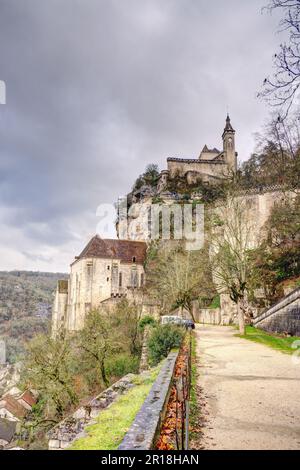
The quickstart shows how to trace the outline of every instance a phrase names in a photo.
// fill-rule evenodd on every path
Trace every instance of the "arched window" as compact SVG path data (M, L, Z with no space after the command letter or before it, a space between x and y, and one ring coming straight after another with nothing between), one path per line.
M135 255L132 259L132 262L135 263L136 263L136 259Z

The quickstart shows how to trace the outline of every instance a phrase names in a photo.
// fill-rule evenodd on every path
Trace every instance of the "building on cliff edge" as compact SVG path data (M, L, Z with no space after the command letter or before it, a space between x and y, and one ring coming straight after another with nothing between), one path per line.
M229 176L237 171L237 158L238 154L235 147L235 131L231 123L229 115L227 115L225 127L222 135L223 147L222 152L216 148L210 149L205 145L198 158L194 159L180 158L171 157L167 159L167 170L161 171L158 187L158 191L162 191L167 184L168 180L177 176L186 177L188 183L192 184L196 182L200 179L205 183L215 183Z
M103 239L96 235L90 241L79 256L77 256L72 264L69 280L62 280L58 281L52 313L52 331L53 335L62 328L68 331L80 330L84 325L85 317L90 311L99 307L103 304L109 306L124 297L133 298L142 290L145 280L144 264L147 246L145 242L113 239Z

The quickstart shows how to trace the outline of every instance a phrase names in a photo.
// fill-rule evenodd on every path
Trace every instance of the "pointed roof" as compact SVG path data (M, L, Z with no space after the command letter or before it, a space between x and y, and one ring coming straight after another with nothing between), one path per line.
M90 241L78 257L76 257L76 260L84 258L91 258L95 257L97 258L118 259L124 262L132 262L134 257L137 263L142 263L145 261L147 246L145 242L127 240L111 239L102 239L99 235L95 235Z
M235 131L232 126L231 123L231 121L229 116L227 113L226 124L224 130L223 136L226 132L235 132Z

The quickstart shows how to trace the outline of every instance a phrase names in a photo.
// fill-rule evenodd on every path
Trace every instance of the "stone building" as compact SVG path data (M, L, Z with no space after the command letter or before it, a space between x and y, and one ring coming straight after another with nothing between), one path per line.
M53 334L63 327L68 331L80 330L83 326L87 313L103 304L107 304L109 300L113 301L125 297L131 297L143 287L145 281L144 264L147 246L145 242L113 239L101 239L97 234L90 241L79 256L77 256L71 266L69 281L58 281L52 315L52 328Z
M167 159L167 163L168 169L161 172L158 186L158 190L162 191L166 185L169 178L173 178L176 176L185 176L189 184L196 182L201 180L206 183L212 183L217 182L231 174L237 170L237 153L235 147L235 131L231 124L230 117L227 115L226 124L222 135L223 147L222 152L216 148L209 149L206 144L197 159L175 158L172 157Z

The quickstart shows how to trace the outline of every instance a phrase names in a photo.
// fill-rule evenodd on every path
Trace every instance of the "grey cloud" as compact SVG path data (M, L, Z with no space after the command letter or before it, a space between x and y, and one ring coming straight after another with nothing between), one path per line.
M227 104L230 108L242 159L249 157L253 144L252 133L258 130L266 114L264 106L255 99L255 94L270 66L272 54L276 48L274 32L277 18L259 14L264 0L234 0L209 2L202 0L51 0L0 0L0 78L7 84L7 105L0 107L0 206L8 210L5 220L7 230L18 229L28 245L56 247L57 259L48 269L63 269L58 263L59 254L67 244L70 252L77 250L79 236L86 238L96 229L95 211L99 203L114 202L120 194L125 194L148 162L155 162L164 168L166 155L196 156L204 143L219 146ZM10 249L20 253L12 238ZM32 259L32 268L41 266Z

